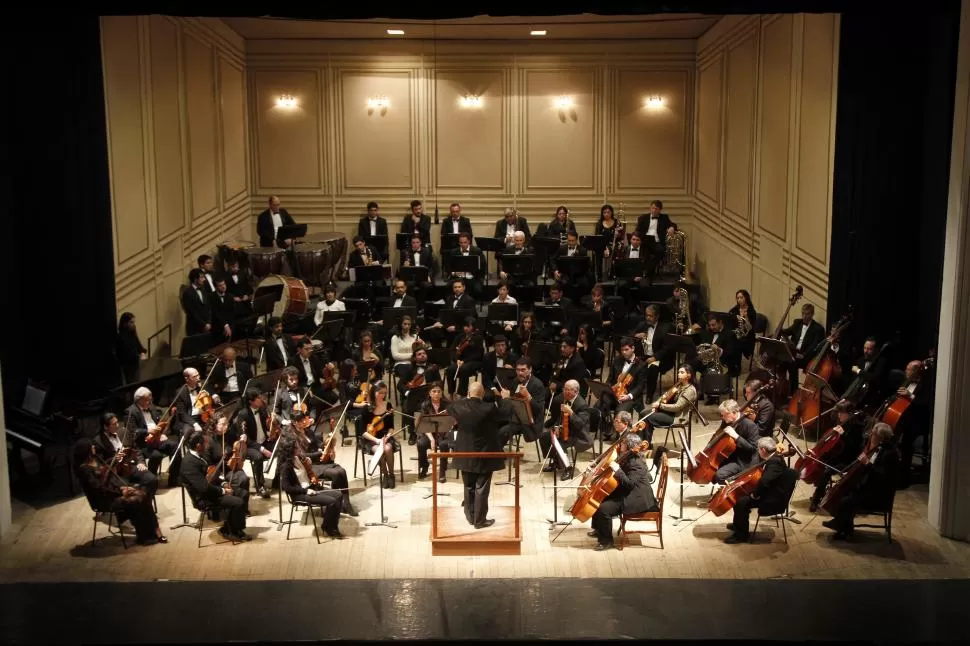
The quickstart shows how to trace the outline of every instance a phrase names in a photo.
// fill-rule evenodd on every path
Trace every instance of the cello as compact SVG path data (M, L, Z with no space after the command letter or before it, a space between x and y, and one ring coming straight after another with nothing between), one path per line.
M736 440L726 433L726 428L730 425L723 421L720 426L707 443L706 447L697 453L694 457L693 463L688 465L686 470L688 478L696 484L710 484L723 462L732 455L736 448ZM774 387L775 382L773 377L754 392L749 400L739 407L739 411L744 411L765 391Z
M716 516L720 516L732 509L740 498L753 494L757 489L768 461L766 460L739 474L717 492L711 499L707 508ZM775 453L783 457L791 456L795 451L785 449L780 443L776 448Z
M849 311L843 316L820 346L815 356L805 369L806 378L804 382L793 395L787 407L787 412L804 430L806 423L817 422L821 414L821 400L823 391L833 379L841 376L841 369L832 346L852 321L851 305Z
M795 470L799 473L802 480L809 484L816 484L819 477L823 475L828 467L825 463L841 454L843 447L842 432L841 434L842 424L825 432L813 447L807 451L804 457L799 457L794 466ZM846 423L847 424L857 417L863 415L865 411L855 411Z
M773 393L772 402L777 407L781 407L790 394L791 388L787 371L765 351L758 355L757 364L759 368L748 378L757 378L764 381L764 376L777 375L777 381ZM770 338L778 340L782 339L782 330L792 308L803 296L804 291L802 286L798 284L791 296L785 311ZM790 347L790 343L785 339L786 344Z
M862 482L868 464L872 457L881 446L875 433L870 433L866 448L841 474L841 478L829 488L819 505L821 509L834 516L845 497L857 489Z
M898 391L890 396L880 407L877 411L874 417L878 420L887 424L892 428L895 435L897 426L903 415L910 408L913 399L900 395ZM924 371L932 368L935 362L935 356L931 353L929 357L922 361L922 366ZM910 382L906 382L900 388L906 388Z
M619 439L615 442L593 463L586 470L577 489L577 496L576 500L570 509L570 513L577 521L582 522L588 521L599 508L602 502L620 485L612 468L613 463L621 464L627 455L644 453L649 447L649 442L643 441L640 445L623 456L619 456L619 446L633 430L625 430L620 434Z

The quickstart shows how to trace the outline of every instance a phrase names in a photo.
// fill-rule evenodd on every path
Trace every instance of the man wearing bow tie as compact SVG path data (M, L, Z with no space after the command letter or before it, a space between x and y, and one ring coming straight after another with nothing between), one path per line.
M676 226L667 214L662 212L663 204L661 200L654 200L649 206L649 213L641 215L638 219L636 229L641 235L644 246L653 253L649 265L651 276L656 266L664 259L668 233L672 230L676 230Z

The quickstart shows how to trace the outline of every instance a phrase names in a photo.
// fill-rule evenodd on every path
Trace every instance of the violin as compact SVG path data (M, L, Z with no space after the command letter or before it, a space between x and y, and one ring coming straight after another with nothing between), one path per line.
M150 430L147 435L145 441L147 445L155 447L161 442L161 437L167 429L170 423L170 416L176 412L176 407L172 406L163 417L156 425L154 429Z
M471 344L471 335L466 335L463 341L457 345L456 350L456 356L460 356Z
M322 377L324 389L333 390L337 389L336 367L332 362L328 362L324 367Z
M116 492L126 501L140 503L145 501L146 497L146 493L143 489L133 486L113 470L112 467L104 463L97 455L93 455L95 463L93 468L102 486L108 490Z
M633 378L632 372L627 372L620 375L616 383L612 387L613 392L617 399L624 397L628 392L628 388Z
M241 437L232 444L232 454L226 465L230 471L242 470L247 454L248 448L246 438L246 426L244 421L241 421Z
M371 382L374 378L374 370L370 369L368 372L368 377L360 386L360 392L356 398L354 403L361 404L365 403L368 401L371 388Z
M375 437L380 437L379 434L383 434L385 428L384 419L384 415L374 415L372 421L366 426L366 432Z
M435 364L430 364L425 368L425 372L416 376L406 384L406 390L410 390L421 386L426 383L426 374L431 371L437 370L438 368Z
M203 424L209 423L211 420L214 413L214 403L212 395L207 390L203 389L199 393L196 399L195 406L199 411L200 418Z

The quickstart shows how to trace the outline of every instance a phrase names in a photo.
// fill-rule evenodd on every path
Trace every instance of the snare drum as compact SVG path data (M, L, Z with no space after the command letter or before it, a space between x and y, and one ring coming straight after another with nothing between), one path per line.
M273 316L282 318L286 315L293 317L303 316L307 311L310 298L309 290L302 280L292 277L273 274L266 277L258 284L257 290L263 287L282 284L283 288L281 299L274 304Z
M254 247L242 250L248 259L253 276L257 279L261 279L271 275L282 273L282 267L284 254L284 250L276 247Z
M294 246L294 253L299 272L307 284L314 286L322 287L330 281L331 257L331 247L326 244L303 244Z

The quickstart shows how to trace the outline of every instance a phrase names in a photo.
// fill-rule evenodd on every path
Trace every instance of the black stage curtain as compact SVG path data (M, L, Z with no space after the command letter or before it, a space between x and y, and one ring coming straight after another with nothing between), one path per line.
M899 339L892 356L897 367L907 360L925 357L928 349L936 347L940 301L959 19L959 2L950 2L945 10L917 13L904 9L895 13L876 15L851 14L842 16L841 30L828 308L830 325L853 305L854 319L847 336L856 355L867 335L876 336L880 343Z
M4 223L7 235L3 277L6 330L1 347L5 406L20 406L28 377L51 385L50 402L97 397L120 379L111 354L117 322L115 318L112 231L99 23L97 17L73 16L59 19L53 12L42 20L7 20L3 43L6 64L2 154L8 183Z

